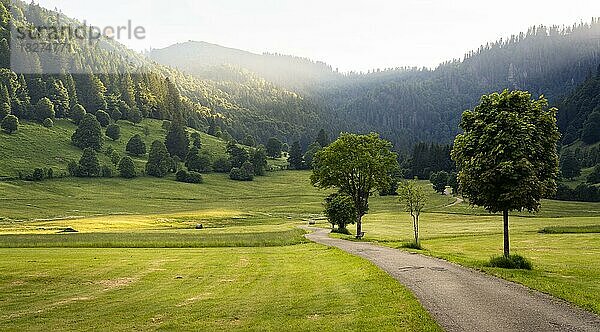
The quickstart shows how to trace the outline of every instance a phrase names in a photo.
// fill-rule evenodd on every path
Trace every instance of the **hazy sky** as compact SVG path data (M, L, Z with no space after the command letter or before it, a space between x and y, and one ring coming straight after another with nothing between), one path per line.
M120 40L133 49L161 48L179 42L192 40L209 42L259 53L267 51L302 56L326 62L344 71L403 66L434 66L445 60L462 57L467 50L475 49L483 43L526 30L533 24L559 25L591 20L595 16L600 16L600 0L541 1L513 0L495 1L473 0L371 0L367 1L343 0L111 0L96 1L75 0L37 0L41 5L51 9L58 8L68 15L98 26L110 26L125 25L130 19L134 26L145 26L148 38L138 41Z

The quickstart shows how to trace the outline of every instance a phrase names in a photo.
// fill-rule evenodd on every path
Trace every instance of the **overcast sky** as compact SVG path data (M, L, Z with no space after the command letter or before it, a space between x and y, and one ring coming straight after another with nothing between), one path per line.
M572 24L600 16L600 0L540 1L511 0L497 1L469 0L209 0L109 0L97 1L75 0L36 0L43 6L51 9L58 8L68 15L100 27L124 25L131 19L134 26L143 26L147 31L146 40L120 40L135 50L165 47L175 43L192 40L209 42L259 53L272 52L296 55L324 61L344 71L404 66L434 66L445 60L462 57L465 52L476 48L481 44L524 31L532 25Z

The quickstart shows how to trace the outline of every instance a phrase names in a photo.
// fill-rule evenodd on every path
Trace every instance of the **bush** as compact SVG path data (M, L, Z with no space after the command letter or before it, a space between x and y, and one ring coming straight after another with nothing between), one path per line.
M47 128L52 128L54 124L53 120L50 118L45 118L43 122L43 126Z
M248 161L243 164L241 168L233 168L230 172L230 179L238 181L253 181L254 177L254 165Z
M102 165L101 170L101 177L106 178L111 178L113 175L113 171L111 167L107 165Z
M218 173L228 173L232 170L231 164L228 158L222 157L221 157L215 160L213 164L213 170Z
M132 155L137 156L142 156L146 154L146 145L139 134L136 134L129 140L126 146L126 152Z
M74 105L70 113L70 117L73 121L74 123L79 124L83 119L86 114L86 111L82 105L79 104L75 104L77 105Z
M120 127L116 124L111 124L107 126L106 131L106 136L110 138L114 141L118 140L120 137Z
M75 177L79 177L79 167L76 161L71 160L68 164L68 165L67 169L70 176Z
M356 209L353 201L351 197L347 195L338 193L335 193L328 196L325 200L325 214L334 229L336 226L340 229L345 229L350 224L354 224L356 221Z
M346 235L351 235L351 232L346 228L336 228L332 229L331 233L341 234Z
M135 166L134 162L132 158L128 156L124 156L120 161L118 167L120 174L121 177L129 179L134 178L136 177L136 173Z
M163 120L162 126L161 126L165 131L169 131L171 127L171 121L167 120Z
M11 134L17 131L19 124L18 118L16 116L12 115L7 115L2 121L1 125L2 131L3 129L6 133Z
M34 116L36 120L40 123L42 122L47 118L53 119L55 118L55 114L54 105L48 98L44 97L39 100L35 106L35 112Z
M401 245L401 248L412 249L418 250L422 250L423 249L421 245L421 243L417 243L413 241L409 242L408 242Z
M40 181L44 180L45 176L45 172L44 169L40 168L36 168L31 176L27 178L27 180L34 181Z
M510 255L509 257L501 256L492 257L487 265L487 266L508 269L515 269L532 270L533 266L531 262L525 258L519 255Z
M203 179L201 174L193 171L188 172L184 170L181 170L176 173L176 181L181 182L195 184L199 184L203 182Z
M110 123L110 118L109 114L102 110L98 110L95 115L98 121L102 127L107 127Z

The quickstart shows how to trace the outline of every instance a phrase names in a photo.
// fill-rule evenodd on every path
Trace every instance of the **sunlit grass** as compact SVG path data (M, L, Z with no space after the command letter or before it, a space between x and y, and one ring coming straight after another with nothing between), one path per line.
M51 330L168 330L325 331L370 330L377 331L441 331L409 291L382 271L364 260L339 251L314 244L284 247L261 248L175 249L1 249L0 274L0 330L28 331Z

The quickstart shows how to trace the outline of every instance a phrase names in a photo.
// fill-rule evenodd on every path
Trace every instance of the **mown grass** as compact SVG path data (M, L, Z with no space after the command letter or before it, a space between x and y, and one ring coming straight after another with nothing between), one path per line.
M7 220L22 220L72 218L113 215L144 214L175 214L183 211L204 212L218 216L223 214L228 217L261 214L268 218L278 218L285 221L289 216L297 219L312 214L320 214L322 209L322 198L325 192L314 189L308 180L308 172L271 172L265 177L256 177L254 181L249 183L233 181L225 174L208 174L204 176L204 184L196 185L179 183L171 179L139 178L131 180L114 179L78 179L70 178L34 183L19 181L0 182L0 218Z
M285 231L271 232L225 233L205 232L201 230L177 231L147 231L104 233L70 233L48 234L10 234L0 235L0 248L200 248L223 247L265 247L294 245L308 242L304 237L305 232L299 229L290 229Z
M0 267L0 330L27 331L52 330L151 330L312 331L344 331L351 330L374 331L442 331L410 292L382 271L364 260L339 251L314 244L266 248L162 249L1 249Z
M553 234L568 234L591 233L600 233L600 225L588 225L584 226L552 226L546 227L540 230L540 233Z
M318 219L321 226L328 226L320 216L323 208L322 200L329 193L310 187L309 172L274 172L251 183L230 182L225 175L209 174L202 185L184 185L168 179L141 178L130 181L115 179L62 179L38 183L29 183L18 181L0 182L0 234L6 234L13 245L43 242L50 238L86 239L81 243L120 243L124 246L153 246L163 242L175 247L182 245L201 245L197 234L214 238L217 243L234 243L234 238L244 237L247 246L249 236L269 237L274 234L258 235L254 233L292 234L293 227L310 219ZM420 253L442 258L517 282L575 303L593 312L600 313L600 240L594 233L568 234L540 234L539 230L548 227L593 227L600 224L600 204L594 203L544 201L540 214L519 213L511 216L511 238L512 252L530 259L535 267L532 271L514 271L486 266L491 257L502 253L502 218L464 204L450 206L456 199L434 193L427 182L420 183L429 190L429 201L426 211L421 217L421 242L424 249ZM403 211L397 197L371 197L369 214L364 219L365 239L396 248L412 240L412 223L409 215ZM81 232L74 234L55 234L66 227L71 227ZM34 249L2 249L3 253L29 252ZM77 249L47 249L68 254L76 250ZM202 223L207 229L197 232L191 228ZM367 292L355 294L362 301L364 296L378 296ZM304 244L286 247L291 254ZM97 249L98 254L113 253L112 249ZM216 297L215 302L227 303L228 297ZM334 264L325 273L343 267ZM286 289L281 289L282 296L291 296ZM357 314L352 312L345 317L355 319ZM140 301L145 301L145 295L139 290ZM270 249L248 248L249 252ZM172 249L192 252L200 249ZM142 252L156 249L130 249ZM34 308L40 301L31 299ZM42 269L32 268L36 274ZM317 325L331 328L335 325ZM295 271L303 270L298 264ZM235 306L241 302L229 302Z

